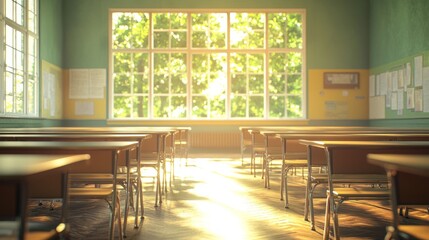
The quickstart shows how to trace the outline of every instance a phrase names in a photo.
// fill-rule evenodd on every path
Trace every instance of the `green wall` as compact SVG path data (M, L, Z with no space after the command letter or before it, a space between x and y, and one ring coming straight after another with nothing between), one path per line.
M40 0L40 53L41 59L60 67L63 67L63 42L62 9L62 0Z
M376 74L392 70L408 62L413 66L414 56L423 55L423 66L429 66L429 1L425 0L371 0L370 5L370 52L370 74ZM404 109L402 114L398 114L397 111L386 107L386 112L385 119L368 121L370 125L379 126L424 127L429 129L429 113L421 112L416 112L412 109Z
M125 1L109 0L64 0L63 5L64 12L63 16L64 26L64 68L77 68L81 67L90 68L95 67L108 68L108 11L112 8L130 9L135 8L149 8L162 9L175 8L224 9L232 9L236 8L253 9L297 8L306 9L307 13L307 68L311 69L324 68L340 69L344 68L353 69L367 69L369 65L369 57L368 53L369 43L369 2L365 0L354 1L334 0L264 0L223 0L211 1L189 0L162 0L152 1L130 0Z
M370 9L370 67L373 68L379 67L422 52L429 50L429 1L425 0L371 0Z

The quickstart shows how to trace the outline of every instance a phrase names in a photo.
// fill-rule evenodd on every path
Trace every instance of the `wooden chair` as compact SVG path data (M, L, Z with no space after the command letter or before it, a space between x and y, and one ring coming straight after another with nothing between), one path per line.
M255 178L256 176L256 158L259 157L261 158L261 162L262 168L261 166L262 173L264 173L263 169L265 161L265 143L264 136L261 135L258 130L248 130L251 135L252 140L251 153L251 161L250 166L251 164L251 169L250 173L254 175Z
M240 132L240 146L241 156L242 166L244 166L244 156L246 152L247 151L251 150L252 146L252 137L248 130L250 128L245 127L241 127L239 128Z
M188 158L189 150L191 145L190 138L190 129L186 128L182 128L184 129L179 129L175 134L174 141L175 139L174 144L175 150L180 157L181 160L185 158L185 165L188 166Z
M355 150L355 151L346 150L344 151L340 150L333 152L332 149L325 148L325 153L328 160L328 185L325 215L324 238L325 240L329 239L330 221L331 215L333 218L333 231L335 239L340 239L338 216L340 205L344 202L350 200L385 200L390 198L390 190L386 187L368 187L362 186L340 187L336 184L335 179L343 179L347 176L350 182L358 182L362 180L387 177L384 169L380 167L369 164L366 160L366 151Z

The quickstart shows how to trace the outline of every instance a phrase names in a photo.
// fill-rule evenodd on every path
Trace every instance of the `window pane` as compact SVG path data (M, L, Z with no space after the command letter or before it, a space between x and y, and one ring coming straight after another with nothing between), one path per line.
M301 75L289 75L287 81L287 90L288 94L293 94L297 95L298 94L302 94L302 80Z
M290 48L294 48L301 49L303 48L302 43L303 45L302 30L302 15L300 14L288 14L287 19L287 47Z
M169 98L166 96L155 96L153 102L154 102L153 107L154 105L154 117L157 118L168 118L169 116Z
M176 118L184 118L187 116L186 113L187 107L186 109L187 104L186 100L186 96L173 96L171 99L171 107L172 105L171 116L169 117Z
M265 24L265 14L257 13L231 13L231 35L230 40L232 48L247 49L255 49L264 47L264 38L265 32L264 28Z
M148 115L148 98L145 96L136 96L132 97L126 96L115 96L114 99L114 110L113 114L115 118L128 118L132 117L136 118L147 117Z
M289 96L287 99L287 114L289 118L301 118L303 117L302 102L302 98L298 96Z
M135 96L133 99L133 117L135 118L139 118L148 117L149 115L149 110L148 106L149 106L148 96Z
M183 13L153 13L154 29L154 41L154 48L187 48L187 14Z
M132 92L131 89L131 78L127 75L129 74L115 74L113 75L114 83L114 93L117 94L129 94Z
M207 97L203 96L194 96L192 99L192 116L198 118L206 118L208 115L208 104Z
M143 93L148 94L149 92L149 79L148 75L144 74L134 74L133 79L133 93L137 93L139 94Z
M222 96L216 96L211 100L210 107L211 111L210 112L210 117L213 118L224 118L226 115L226 110L225 112L226 106L226 101L224 95L220 95Z
M233 94L236 93L246 94L247 92L247 76L244 74L233 74L231 77L231 91Z
M280 95L273 95L275 96L270 96L269 109L271 110L269 111L270 117L279 118L285 117L285 97Z
M205 14L197 13L191 15L192 27L192 48L215 48L217 49L226 47L227 14L223 13L209 13Z
M246 98L243 96L235 96L231 98L231 117L239 117L243 118L246 117L246 106L247 106L246 102Z
M249 97L249 117L253 117L262 118L264 115L264 100L263 96L253 96Z
M149 20L149 15L144 13L135 13L126 12L122 13L112 13L112 39L113 49L141 48L148 48Z
M33 79L29 79L27 82L27 103L28 101L27 108L27 112L30 114L36 114L36 106L35 104L36 102L37 90L35 82Z

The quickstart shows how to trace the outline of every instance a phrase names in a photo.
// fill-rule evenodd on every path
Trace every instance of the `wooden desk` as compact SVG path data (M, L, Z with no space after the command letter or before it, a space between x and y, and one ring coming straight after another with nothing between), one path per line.
M397 153L429 154L429 141L320 141L300 140L300 143L309 147L309 151L313 148L318 148L324 150L326 162L328 163L328 181L327 202L325 214L324 239L329 239L330 216L333 216L334 228L334 238L339 239L338 213L337 212L338 206L344 199L337 203L334 198L337 193L338 189L334 189L333 182L335 175L341 174L350 176L364 174L385 174L384 168L367 163L367 154L372 153L388 153L399 154ZM385 192L379 196L381 197L385 196ZM377 196L375 192L370 196ZM357 194L355 199L360 198Z
M291 147L295 149L293 151L295 154L297 147L294 145L299 144L299 139L314 140L340 140L363 141L400 141L423 140L429 140L429 133L410 133L402 132L392 133L378 132L374 131L369 133L361 133L353 131L347 132L346 131L333 133L329 131L323 132L323 131L312 133L305 132L299 133L294 132L292 133L275 133L283 131L279 131L269 131L271 132L261 131L261 133L269 137L274 134L282 140L283 154L287 155ZM323 155L322 158L316 156L312 158L306 156L308 163L308 180L311 180L312 174L311 168L314 167L327 166L327 163L324 158L324 153L313 149L317 153L312 153L304 148L302 153L306 155L311 154ZM285 206L288 207L287 182L286 170L282 172L281 197L282 201L284 194L286 199ZM305 220L307 220L308 214L307 209L308 211L308 201L312 201L312 194L313 189L310 181L307 180L305 216ZM284 163L282 169L287 169ZM312 229L314 229L313 221L312 223Z
M2 196L0 199L0 219L5 219L12 218L13 221L19 221L19 226L17 234L17 239L30 239L31 237L27 230L26 223L27 205L29 184L33 175L42 175L45 173L55 169L61 169L61 171L68 171L65 167L76 163L90 159L90 155L86 154L73 155L35 154L0 154L0 185ZM52 181L63 182L62 189L62 197L66 198L67 187L65 182L62 177L56 179L52 179ZM63 216L66 216L67 206L63 206ZM33 186L38 182L32 182Z
M155 207L157 207L159 203L162 203L162 190L166 188L166 170L164 162L166 154L166 137L171 134L172 134L180 129L190 129L185 127L181 128L182 127L46 127L44 128L6 128L0 129L0 134L72 134L76 135L89 134L148 134L152 136L150 142L146 141L142 148L140 148L140 154L150 154L154 152L156 153L156 161L158 162L157 171L157 181L155 203ZM164 172L162 182L160 173L161 169ZM174 142L174 138L172 138L172 142Z
M29 142L25 141L4 141L0 143L0 153L6 153L47 154L90 154L92 158L85 167L70 166L70 172L81 173L107 173L112 174L112 178L113 192L114 196L112 200L112 212L116 214L116 197L117 191L116 187L117 183L117 171L119 154L124 151L127 158L126 161L129 161L129 152L138 147L138 142L132 141L93 142L49 141L33 141ZM49 180L51 176L47 178L39 180L46 182L45 188L41 189L31 189L30 197L41 198L55 198L61 195L61 184L56 183ZM109 235L110 239L114 237L114 224L115 217L113 213L110 218ZM109 164L105 164L107 160Z
M387 171L398 171L405 172L417 175L425 176L429 176L429 155L404 154L368 154L368 160L370 163L384 167Z
M143 146L143 141L152 137L152 134L128 133L116 133L118 134L91 132L92 133L74 134L68 132L60 134L54 133L46 133L42 134L38 133L20 134L0 134L0 140L3 141L7 140L12 141L98 141L102 142L107 141L136 141L139 143L136 151L136 156L137 168L140 169L141 159L141 150ZM126 204L124 217L123 232L125 235L129 209L129 189L131 189L130 168L130 162L126 162L127 193L125 202ZM137 185L135 215L135 222L134 227L138 229L139 198L143 199L141 182L139 181ZM141 213L141 219L144 215L144 208L143 201L140 201ZM141 179L141 171L137 171L138 179Z
M386 169L391 183L391 207L393 219L392 226L388 227L387 229L386 239L399 239L398 234L409 236L410 239L424 239L428 237L429 229L429 225L401 225L399 219L398 212L398 208L409 207L421 207L428 208L429 204L429 192L424 188L429 185L429 155L403 154L368 154L367 158L369 163L381 166Z

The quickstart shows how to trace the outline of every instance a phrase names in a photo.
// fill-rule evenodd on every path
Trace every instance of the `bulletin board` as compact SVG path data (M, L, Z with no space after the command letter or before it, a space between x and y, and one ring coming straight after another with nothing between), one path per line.
M87 68L80 69L69 69L64 71L64 92L63 90L64 97L64 119L106 119L106 109L107 105L106 94L106 88L107 76L106 69L96 68L87 69Z
M40 93L41 101L41 115L43 118L54 119L60 119L63 117L62 104L62 86L63 88L62 80L63 70L59 67L42 60L41 65L41 82L40 80L41 88L41 95Z
M384 105L375 104L378 101L372 101L371 108L377 110L383 110L385 113L384 119L407 118L425 118L429 117L429 52L425 52L388 64L372 70L369 79L369 94L370 98L379 98L381 97L385 99Z
M309 119L314 120L325 120L329 119L344 120L353 120L368 119L369 108L368 97L368 75L369 71L365 69L309 69L308 86L308 113ZM345 87L341 82L336 84L341 86L325 87L326 73L330 74L334 73L340 76L344 74L359 78L353 81ZM349 85L354 85L351 89Z

